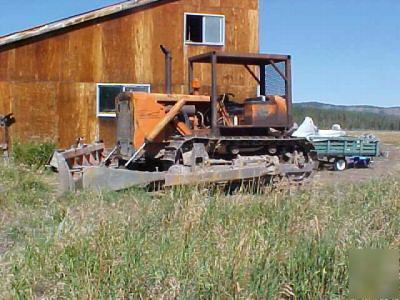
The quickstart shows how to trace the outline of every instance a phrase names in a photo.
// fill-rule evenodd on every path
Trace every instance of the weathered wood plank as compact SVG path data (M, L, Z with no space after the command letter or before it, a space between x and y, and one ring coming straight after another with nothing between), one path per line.
M248 52L258 52L258 0L183 0L166 2L164 4L126 14L77 25L67 30L55 32L45 37L35 38L14 48L0 50L0 111L10 109L16 113L17 123L12 133L22 139L53 137L62 146L69 146L78 136L84 136L87 142L100 138L105 140L107 145L112 145L115 140L115 119L100 119L96 117L96 83L104 82L125 83L150 83L152 92L164 92L164 58L159 48L161 43L173 52L173 92L178 93L187 93L187 57L210 51ZM184 45L184 12L222 14L226 16L226 44L222 47ZM241 68L230 66L218 68L219 77L219 92L234 92L238 99L255 94L256 85L251 75ZM210 82L210 66L203 65L196 69L195 75L203 84L202 91L208 95Z
M57 141L58 133L58 120L56 94L57 90L57 84L50 82L19 82L10 84L12 102L11 109L17 121L13 128L13 133L17 139L23 140L27 140L31 139L36 140L46 140Z

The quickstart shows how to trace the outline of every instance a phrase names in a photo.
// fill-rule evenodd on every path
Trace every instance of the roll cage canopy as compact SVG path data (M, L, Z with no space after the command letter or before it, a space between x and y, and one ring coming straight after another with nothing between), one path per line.
M197 64L204 63L211 64L211 100L212 104L211 115L211 123L214 134L218 134L218 110L217 77L218 79L217 68L217 64L230 65L243 65L260 86L260 95L266 96L267 92L268 82L266 67L269 66L281 77L284 82L285 97L287 108L287 127L292 126L292 92L291 69L291 59L290 55L269 54L257 54L249 53L245 54L239 53L210 52L188 58L189 76L189 92L193 94L193 88L192 84L194 77L194 65ZM254 73L250 66L259 66L259 75ZM284 63L284 69L277 67L278 63Z

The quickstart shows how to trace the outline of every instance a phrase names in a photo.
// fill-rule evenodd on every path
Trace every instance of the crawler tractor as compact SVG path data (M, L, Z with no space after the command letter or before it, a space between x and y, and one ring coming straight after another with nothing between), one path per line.
M106 152L102 143L80 146L54 154L51 164L58 169L63 190L73 190L80 188L119 190L135 186L155 185L160 187L181 185L215 183L227 184L254 181L265 183L274 178L289 178L298 182L313 173L313 146L305 139L291 137L292 130L291 61L290 56L261 54L232 54L221 52L212 52L188 58L189 95L171 94L171 55L167 48L160 46L165 55L165 94L145 93L122 93L116 99L117 143L112 151ZM218 95L217 91L218 75L218 65L234 65L243 66L243 72L249 72L256 82L254 86L259 86L259 97L244 99L233 99L234 95L228 92ZM200 94L201 84L194 77L194 69L200 64L210 64L211 79L209 96ZM274 92L271 84L279 80L283 84Z

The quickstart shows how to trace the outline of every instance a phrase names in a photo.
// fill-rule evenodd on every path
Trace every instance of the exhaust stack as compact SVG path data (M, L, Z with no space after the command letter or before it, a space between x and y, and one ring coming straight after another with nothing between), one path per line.
M167 94L171 94L172 92L172 56L170 51L164 45L160 45L161 51L164 53L165 57L165 93Z

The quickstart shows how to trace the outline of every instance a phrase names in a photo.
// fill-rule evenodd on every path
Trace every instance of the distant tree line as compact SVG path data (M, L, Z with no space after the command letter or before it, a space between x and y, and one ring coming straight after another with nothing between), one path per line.
M349 111L337 109L324 109L312 107L301 107L294 105L293 112L294 121L300 125L307 116L312 118L316 126L322 129L330 129L333 124L340 124L343 129L359 129L382 130L400 130L400 117L367 112Z

